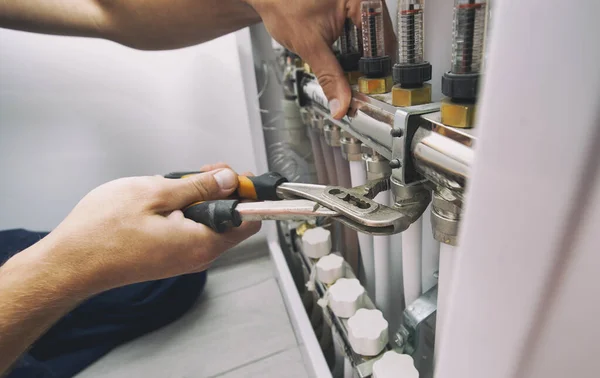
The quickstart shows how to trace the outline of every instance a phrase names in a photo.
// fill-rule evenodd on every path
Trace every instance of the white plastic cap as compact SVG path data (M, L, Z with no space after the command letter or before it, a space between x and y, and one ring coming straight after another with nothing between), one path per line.
M338 255L334 254L330 254L323 257L316 263L317 277L321 282L328 284L332 284L340 278L344 277L345 271L344 259Z
M331 252L332 245L331 240L331 235L330 231L320 227L317 228L309 229L305 231L302 237L303 249L304 253L310 258L317 259L327 255Z
M399 377L406 378L419 378L419 371L415 368L413 359L411 356L404 354L400 354L393 351L389 351L384 354L382 358L375 362L373 366L373 378L395 378Z
M359 309L348 321L348 326L349 340L353 350L358 354L365 356L376 356L384 349L388 341L388 323L384 318L381 311L374 309Z
M329 306L336 316L343 318L348 318L354 315L357 310L363 307L365 290L358 280L353 278L352 279L340 278L329 288Z

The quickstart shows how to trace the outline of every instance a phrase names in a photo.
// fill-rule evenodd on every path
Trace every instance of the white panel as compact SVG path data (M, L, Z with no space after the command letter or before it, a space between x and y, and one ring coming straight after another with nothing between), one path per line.
M600 244L600 168L597 167L595 191L586 205L586 211L578 216L582 228L568 236L572 236L572 242L562 250L563 256L558 273L551 284L555 291L551 293L547 307L543 308L540 315L548 314L544 321L539 322L540 326L535 339L534 347L523 355L522 378L561 378L565 377L596 378L600 372L600 359L597 358L599 333L596 321L600 318L600 287L597 283L597 278L600 271L600 254L598 253Z
M243 83L235 35L230 35L202 45L173 51L157 52L136 51L111 42L90 39L47 36L0 29L0 170L3 176L0 192L0 228L21 227L48 229L54 227L89 190L102 183L118 177L133 175L163 174L171 170L197 169L207 162L226 161L240 171L254 171L256 167L252 145Z
M596 69L600 58L600 24L597 19L600 3L595 1L579 2L579 11L573 12L572 3L555 0L496 2L494 12L494 32L490 41L488 62L479 111L476 159L466 203L448 318L436 374L436 378L515 378L517 365L530 351L525 349L530 336L529 332L545 309L538 306L549 292L552 272L559 260L561 243L569 234L569 216L582 199L579 190L592 178L585 168L588 159L597 158L598 100L600 96L600 70ZM594 284L596 276L590 276L590 284Z

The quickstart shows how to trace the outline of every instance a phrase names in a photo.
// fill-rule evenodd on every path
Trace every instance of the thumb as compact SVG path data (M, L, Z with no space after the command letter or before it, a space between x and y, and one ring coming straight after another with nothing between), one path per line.
M165 179L170 195L169 205L172 205L172 210L181 209L195 202L225 198L234 192L238 185L238 177L236 173L230 169L220 169L203 173L176 180Z
M346 115L351 99L351 92L349 84L340 65L328 44L323 40L318 41L320 42L311 45L309 51L297 51L307 62L311 67L317 77L318 81L324 92L329 102L330 112L334 118L339 119Z

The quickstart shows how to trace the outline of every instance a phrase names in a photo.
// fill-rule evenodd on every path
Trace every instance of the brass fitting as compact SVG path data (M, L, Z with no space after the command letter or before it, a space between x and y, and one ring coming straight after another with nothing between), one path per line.
M307 222L304 222L302 223L296 227L296 234L300 237L302 237L306 231L306 230L311 229L316 227L315 225Z
M476 103L457 103L448 98L443 98L441 105L441 122L446 125L459 128L473 128L476 112Z
M395 106L404 107L416 105L426 104L431 102L431 85L425 82L422 87L414 88L403 88L399 85L395 85L392 89L392 104Z
M350 72L345 72L345 75L348 80L350 84L350 85L354 85L358 84L358 81L362 74L360 71L352 71Z
M359 91L364 94L382 94L390 92L393 85L393 81L391 76L387 76L382 78L370 78L363 76L358 79Z
M313 72L309 64L305 62L304 61L303 66L305 73L310 74L314 73Z

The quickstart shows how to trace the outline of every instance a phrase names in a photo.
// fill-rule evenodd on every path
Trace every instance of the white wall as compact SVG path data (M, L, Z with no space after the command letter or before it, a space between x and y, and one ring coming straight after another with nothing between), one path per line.
M162 174L172 170L197 169L205 163L226 161L239 171L256 170L247 115L257 110L247 108L240 65L236 35L229 35L202 45L180 50L163 52L140 52L107 41L38 35L0 29L0 228L21 227L43 230L53 228L89 190L102 183L122 176Z

